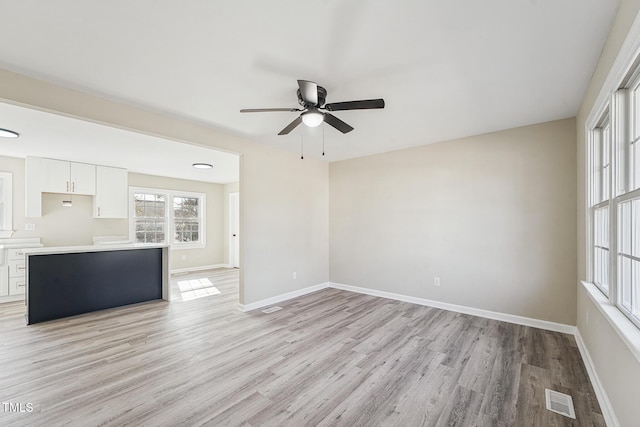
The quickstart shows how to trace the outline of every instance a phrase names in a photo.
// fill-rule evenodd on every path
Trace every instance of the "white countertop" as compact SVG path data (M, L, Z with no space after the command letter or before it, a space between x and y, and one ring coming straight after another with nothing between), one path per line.
M156 244L134 243L130 243L126 244L91 245L83 246L74 246L52 247L28 248L24 250L25 255L37 255L58 254L71 253L94 252L130 250L161 248L168 248L169 244Z
M0 249L7 248L15 248L30 247L28 246L34 247L38 247L42 246L40 238L8 238L6 239L0 239Z

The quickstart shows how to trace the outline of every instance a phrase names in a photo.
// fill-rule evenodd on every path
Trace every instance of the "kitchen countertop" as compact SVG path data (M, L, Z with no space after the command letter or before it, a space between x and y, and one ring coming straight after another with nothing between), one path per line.
M32 248L26 248L24 251L25 255L43 255L54 254L71 253L94 252L130 250L157 248L168 248L169 244L156 244L134 243L127 243L125 244L105 244L97 245L75 246L50 247Z
M41 246L40 238L9 238L5 239L0 239L0 249L7 248L11 248L33 246Z

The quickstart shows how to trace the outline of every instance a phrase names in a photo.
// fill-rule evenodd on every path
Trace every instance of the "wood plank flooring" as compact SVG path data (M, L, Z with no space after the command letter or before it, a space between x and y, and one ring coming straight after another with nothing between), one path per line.
M149 302L25 327L21 304L0 304L0 400L12 404L33 404L33 412L14 412L6 405L0 406L0 426L98 426L176 426L180 425L249 426L604 426L603 418L572 336L369 296L329 289L279 304L283 309L267 315L259 311L244 313L237 311L237 270L218 270L205 273L222 293L189 301ZM572 394L576 408L576 421L544 409L544 387Z

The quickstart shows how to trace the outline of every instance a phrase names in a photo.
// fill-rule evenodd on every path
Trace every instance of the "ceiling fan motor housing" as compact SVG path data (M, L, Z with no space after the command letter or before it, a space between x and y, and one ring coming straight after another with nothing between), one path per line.
M298 101L301 106L305 108L314 107L321 107L325 104L326 100L327 92L325 88L317 85L318 99L318 104L316 105L308 103L303 100L302 95L300 89L297 89L297 95Z

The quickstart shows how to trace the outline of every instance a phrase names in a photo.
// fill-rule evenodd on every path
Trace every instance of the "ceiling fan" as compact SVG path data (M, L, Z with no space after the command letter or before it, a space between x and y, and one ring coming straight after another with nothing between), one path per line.
M250 109L241 109L240 113L257 112L302 112L299 116L277 134L280 135L285 135L289 133L301 123L311 127L315 127L325 122L333 127L343 133L347 133L353 130L354 128L328 112L347 110L368 109L379 109L384 108L385 104L384 99L378 99L351 101L325 104L327 92L325 88L319 86L314 82L303 80L297 80L299 88L297 91L298 102L303 108L272 108Z

